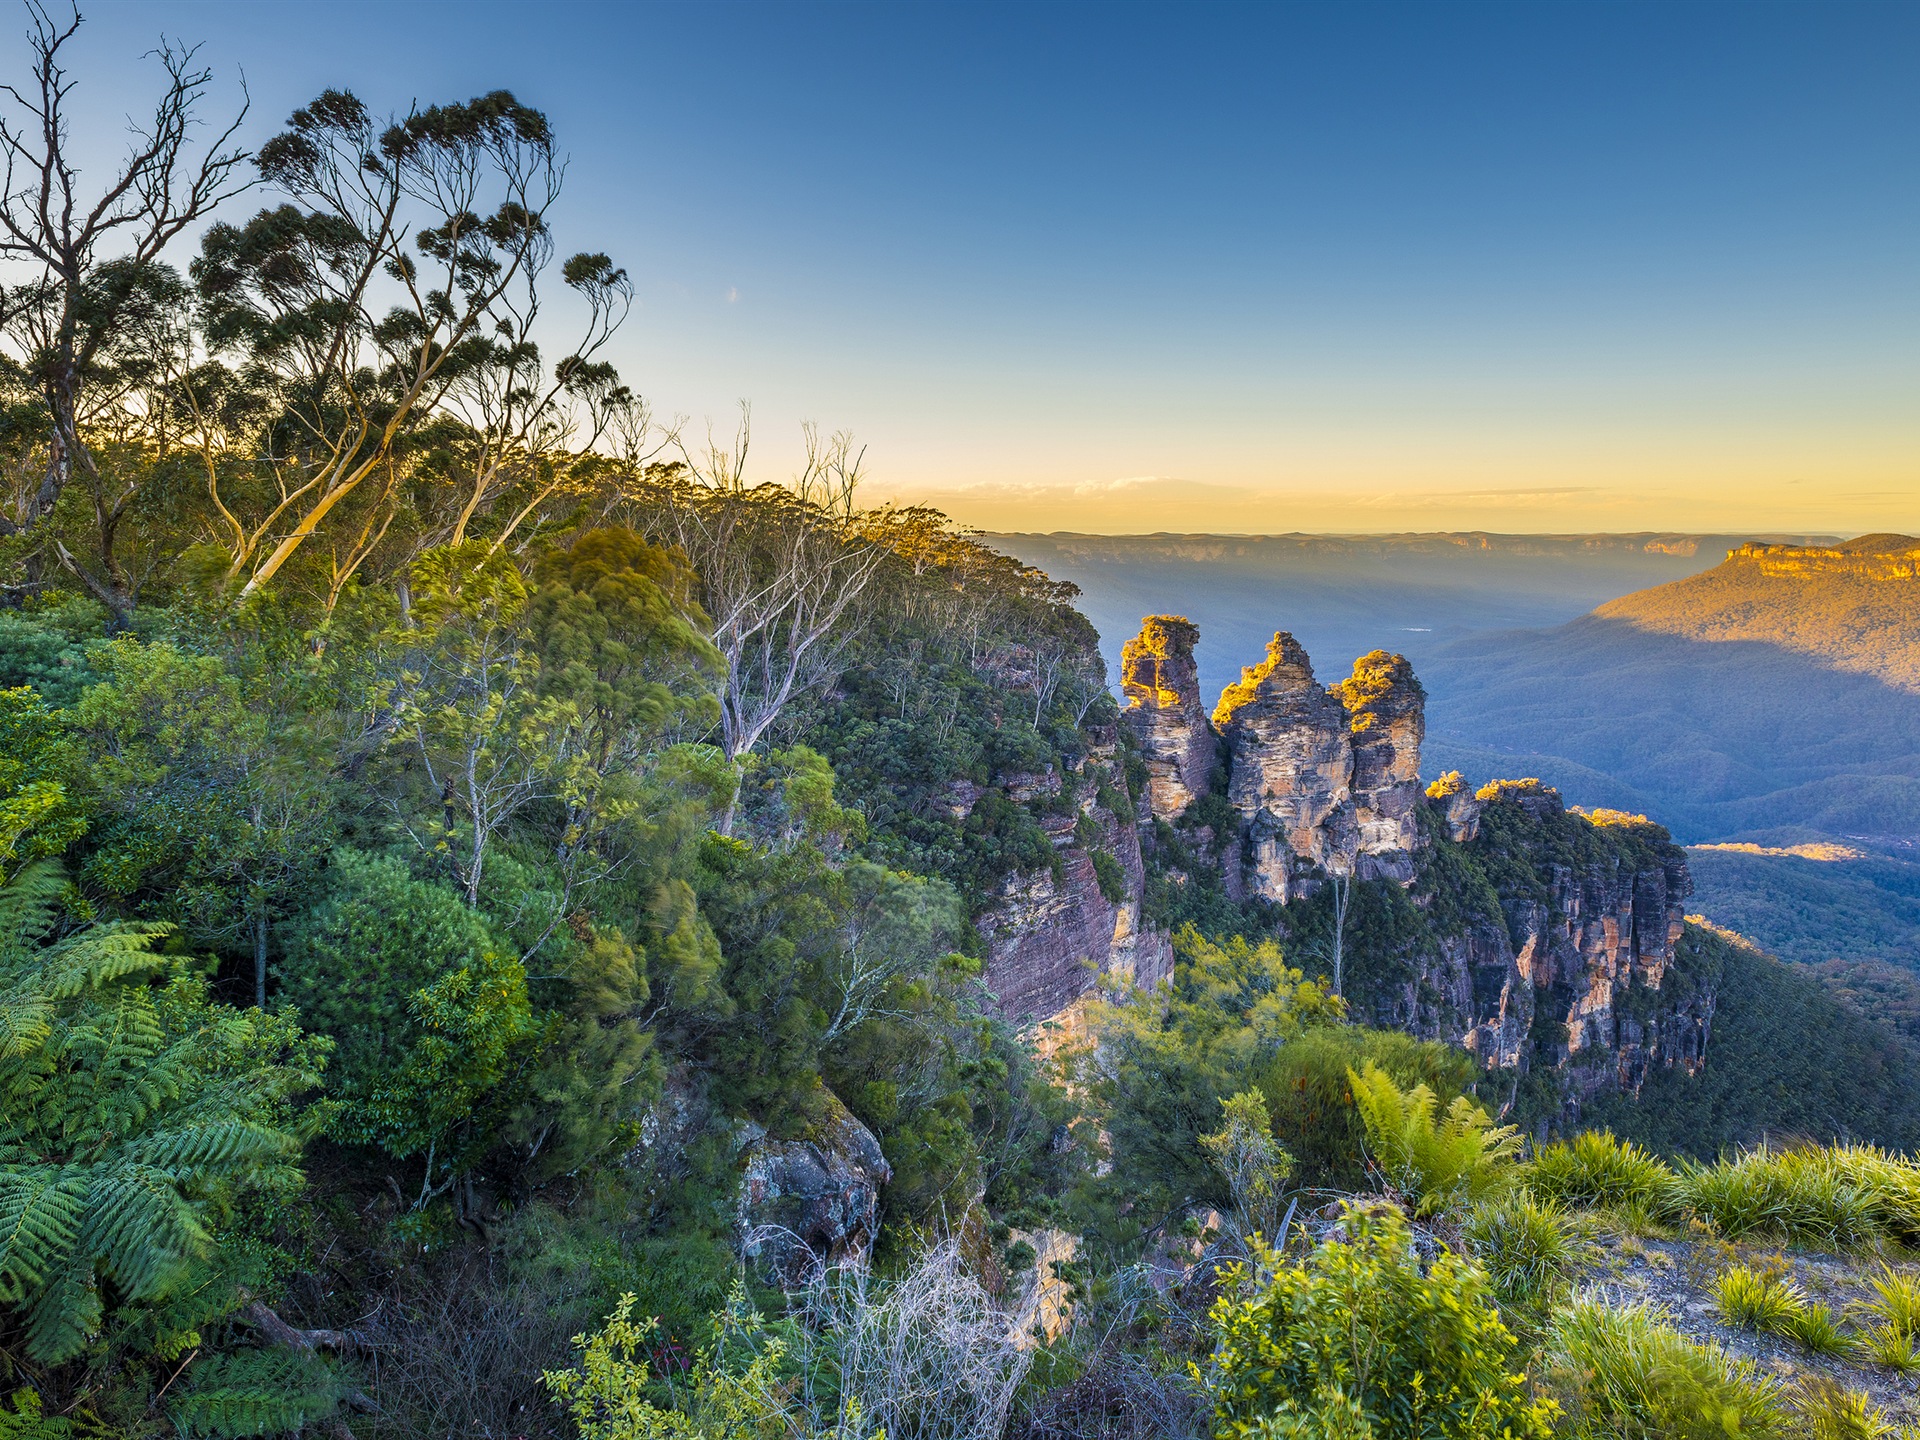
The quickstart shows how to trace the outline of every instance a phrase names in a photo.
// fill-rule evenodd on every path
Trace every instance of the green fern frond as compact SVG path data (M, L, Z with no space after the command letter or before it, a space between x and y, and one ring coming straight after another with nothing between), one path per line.
M283 1132L266 1126L240 1121L227 1121L152 1134L130 1144L126 1152L128 1159L178 1175L201 1170L233 1171L298 1154L298 1143Z
M188 1434L228 1440L289 1432L337 1411L344 1385L320 1357L289 1351L244 1350L207 1358L192 1367L192 1383L173 1398L168 1410L176 1425Z
M30 1288L40 1283L77 1238L83 1222L88 1188L85 1173L68 1167L45 1165L0 1170L0 1299L16 1304Z
M103 1308L91 1261L68 1255L59 1269L37 1288L26 1308L26 1347L29 1357L43 1364L59 1364L79 1354L100 1329Z
M116 1167L94 1180L78 1246L81 1252L96 1257L130 1300L149 1300L165 1293L187 1259L204 1253L210 1238L191 1204L180 1195L173 1177L152 1167L130 1164Z
M64 867L56 859L40 859L24 865L0 887L0 935L17 944L37 940L51 929L65 892L66 882Z
M0 994L0 1064L20 1059L39 1049L45 1042L50 1032L54 1008L42 992L15 992Z
M153 954L152 945L173 931L172 925L134 922L113 922L97 925L50 948L46 955L49 992L57 999L70 998L89 988L97 988L121 979L153 973L174 963L169 957Z
M23 1388L10 1397L8 1402L0 1404L0 1440L69 1440L75 1433L73 1423L62 1416L45 1416L40 1396L30 1389Z

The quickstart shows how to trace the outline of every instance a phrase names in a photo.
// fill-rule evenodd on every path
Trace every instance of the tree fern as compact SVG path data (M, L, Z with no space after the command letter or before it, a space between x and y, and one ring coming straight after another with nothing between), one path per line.
M326 1363L310 1352L241 1350L199 1361L191 1367L190 1381L168 1406L170 1418L187 1435L218 1437L250 1437L295 1431L309 1421L330 1415L338 1408L345 1386Z

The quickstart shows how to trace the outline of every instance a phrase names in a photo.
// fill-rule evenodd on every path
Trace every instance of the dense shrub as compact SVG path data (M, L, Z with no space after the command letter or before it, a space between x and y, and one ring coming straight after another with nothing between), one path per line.
M1442 1254L1424 1273L1405 1221L1396 1210L1351 1208L1342 1234L1331 1237L1300 1262L1281 1264L1269 1253L1270 1278L1251 1267L1234 1267L1213 1316L1219 1338L1210 1378L1219 1436L1372 1436L1379 1440L1489 1440L1493 1437L1548 1436L1553 1406L1529 1397L1524 1375L1514 1372L1515 1341L1494 1308L1489 1281L1477 1265L1454 1254Z

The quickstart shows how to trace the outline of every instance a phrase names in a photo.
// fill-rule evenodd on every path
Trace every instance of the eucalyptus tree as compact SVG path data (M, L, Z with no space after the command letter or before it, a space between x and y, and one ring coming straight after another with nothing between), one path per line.
M261 178L286 198L242 224L214 224L193 267L212 350L236 363L206 366L194 385L216 530L229 558L228 577L243 597L261 590L323 530L332 538L331 596L377 544L400 504L431 514L451 508L448 523L420 525L420 547L466 538L477 513L520 481L539 487L540 467L581 442L579 412L591 438L630 397L598 354L627 312L629 279L603 254L578 255L560 265L560 281L585 298L588 317L581 342L545 373L534 333L555 251L548 219L564 174L547 117L504 91L421 109L384 124L352 93L328 90L296 114L257 155ZM409 444L434 424L456 453L451 470L420 469L432 446Z

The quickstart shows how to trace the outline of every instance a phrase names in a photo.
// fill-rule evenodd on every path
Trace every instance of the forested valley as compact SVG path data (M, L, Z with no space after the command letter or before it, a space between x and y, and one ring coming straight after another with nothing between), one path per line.
M864 504L858 440L809 429L799 475L761 479L747 416L717 444L653 413L607 359L635 298L618 256L552 228L565 157L545 115L505 91L408 109L328 90L250 151L212 114L195 52L159 51L155 111L116 175L82 178L67 152L70 24L40 8L5 126L0 464L0 1437L242 1436L427 1437L1445 1437L1892 1434L1920 1359L1920 1172L1910 1163L1912 1055L1733 938L1693 925L1621 984L1619 1063L1548 1013L1502 1017L1497 1054L1429 1033L1419 956L1522 949L1512 903L1558 925L1556 867L1633 880L1685 862L1649 821L1569 813L1537 783L1487 787L1465 827L1459 783L1396 780L1420 859L1401 876L1358 875L1336 856L1280 897L1247 892L1225 855L1242 837L1223 768L1164 816L1074 591L927 510ZM1021 897L1067 895L1144 958L1097 978L1066 956L1074 1006L1016 1007L990 971ZM1377 656L1331 693L1342 745L1365 745L1399 658ZM1703 1296L1689 1328L1587 1283L1671 1284L1677 1256ZM1889 1260L1815 1283L1801 1251ZM1735 1070L1699 1053L1716 993ZM1830 1326L1784 1370L1765 1347Z

